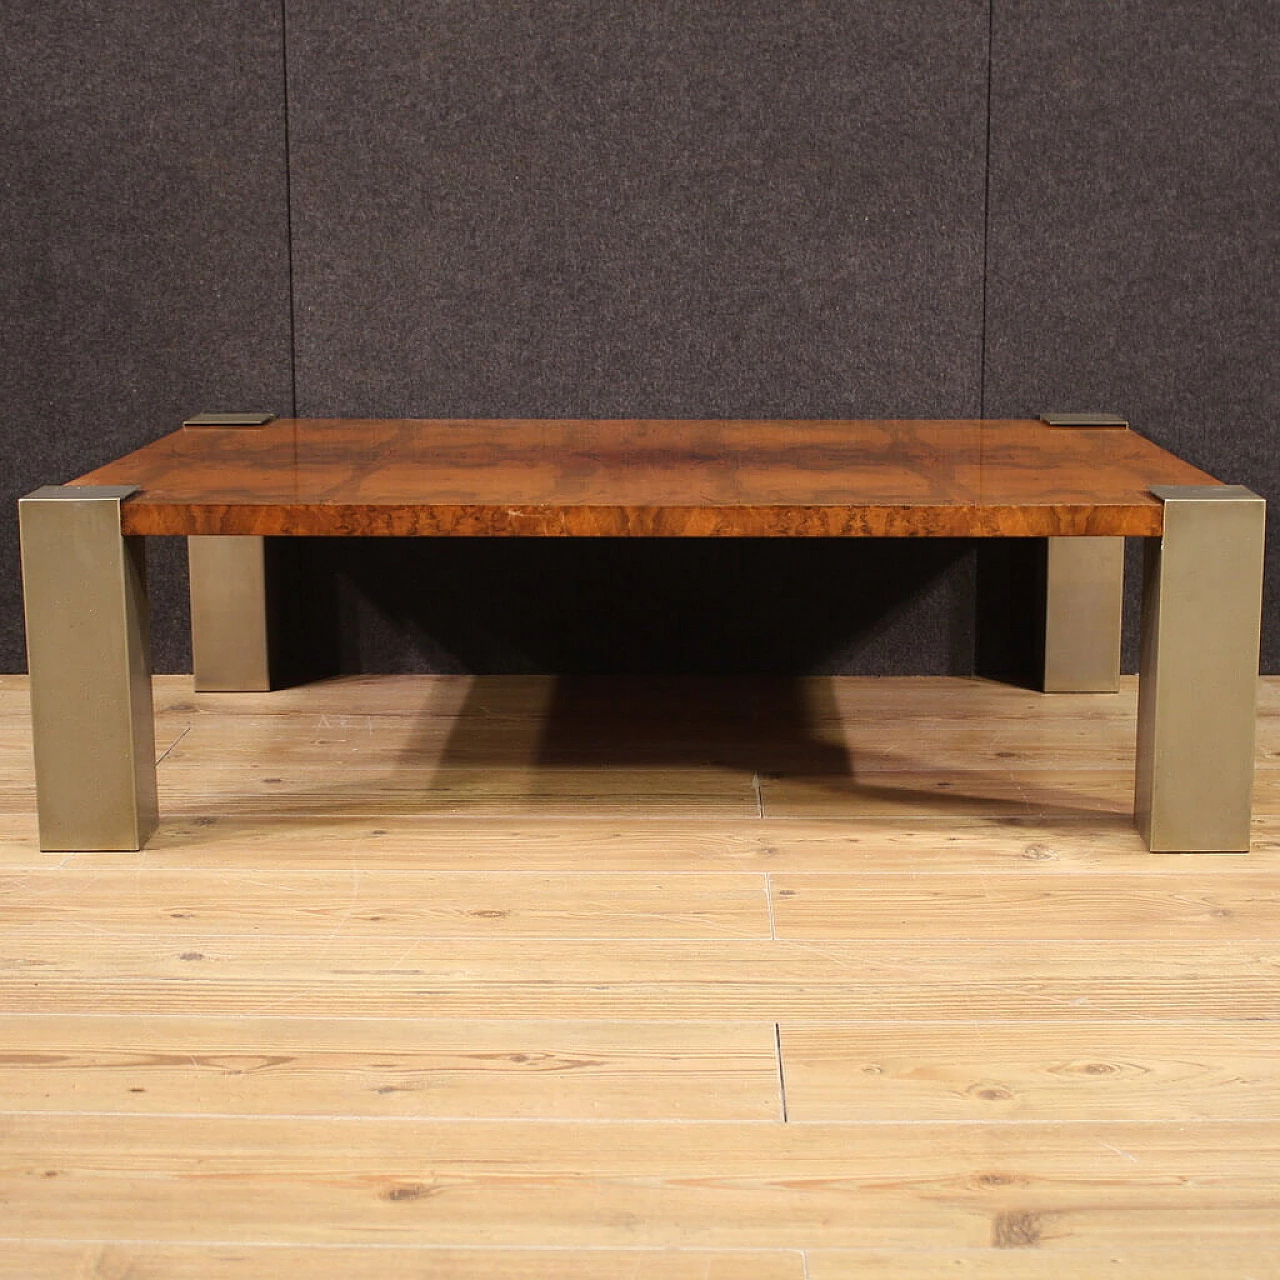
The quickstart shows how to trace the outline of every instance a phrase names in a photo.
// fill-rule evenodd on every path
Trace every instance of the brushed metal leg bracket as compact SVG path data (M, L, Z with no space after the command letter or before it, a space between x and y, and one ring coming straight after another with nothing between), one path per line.
M19 500L19 508L40 847L50 851L140 849L157 823L154 732L143 539L121 536L121 502L137 490L129 486L64 486L42 488Z
M195 691L201 692L266 691L272 688L268 607L268 589L265 538L257 536L193 536L188 539L192 648Z
M187 419L182 424L184 428L235 428L264 426L274 420L274 415L269 413L203 413Z
M1040 420L1050 426L1065 427L1106 427L1127 428L1129 424L1128 420L1116 415L1104 413L1045 413L1040 415Z
M1164 535L1147 540L1144 578L1135 805L1136 824L1153 851L1245 851L1249 848L1266 502L1242 486L1158 486L1151 491L1164 502Z
M1124 539L1119 537L1052 537L1047 539L1043 688L1045 692L1116 692L1119 687L1124 580Z

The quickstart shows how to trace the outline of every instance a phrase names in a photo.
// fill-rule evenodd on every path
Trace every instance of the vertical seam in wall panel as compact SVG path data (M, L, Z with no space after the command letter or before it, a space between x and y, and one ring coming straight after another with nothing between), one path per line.
M280 19L283 99L283 153L285 177L286 251L287 271L290 393L290 417L297 417L297 374L295 309L291 155L290 146L290 92L287 25L287 0L280 0Z
M979 392L979 418L986 418L987 328L989 249L990 231L992 128L993 41L995 0L989 0L988 8L984 178L982 263Z

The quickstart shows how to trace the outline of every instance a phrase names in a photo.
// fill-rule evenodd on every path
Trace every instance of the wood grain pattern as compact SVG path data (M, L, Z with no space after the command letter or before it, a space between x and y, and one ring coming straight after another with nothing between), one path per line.
M789 709L803 714L806 723L883 718L888 713L942 723L963 722L996 729L1030 718L1069 735L1080 725L1132 719L1136 706L1137 676L1122 675L1118 694L1043 694L981 678L933 676L844 677L627 677L528 675L399 675L357 674L261 693L196 693L189 675L156 675L152 682L156 712L191 719L203 716L328 715L466 719L541 716L567 686L581 707L594 698L601 705L686 712L695 699L700 712L733 709L752 717ZM0 673L0 718L18 717L6 723L19 730L30 707L26 676ZM1258 715L1263 726L1280 720L1280 679L1262 677L1258 689ZM1270 741L1271 753L1280 758L1280 743Z
M45 870L56 864L74 870L181 868L238 872L263 869L323 870L355 864L370 870L445 870L555 872L598 871L665 872L673 870L930 874L937 871L983 876L1030 868L1041 877L1124 873L1141 876L1183 869L1196 876L1232 879L1244 865L1249 871L1280 870L1280 822L1264 814L1255 818L1253 844L1249 855L1165 855L1153 860L1123 816L925 818L920 815L858 819L726 818L582 816L510 818L392 813L231 815L194 798L186 815L169 817L143 853L41 854L36 847L32 796L26 793L21 812L6 816L0 828L0 867L6 871Z
M916 815L928 818L1003 816L1011 819L1034 816L1070 817L1096 815L1131 816L1133 808L1132 772L1118 769L902 769L869 770L864 776L829 771L762 776L760 790L762 813L768 817L823 817L853 819Z
M1154 535L1162 528L1162 505L1148 493L1151 485L1217 483L1128 429L1054 429L1036 421L793 421L279 420L259 429L183 429L81 478L74 483L138 485L142 490L122 508L125 532L137 534L243 534L353 536L947 536Z
M0 1094L7 1110L56 1113L72 1099L79 1110L145 1115L200 1114L611 1120L630 1119L773 1121L781 1116L774 1024L437 1020L421 1019L156 1016L146 1019L81 1013L74 1016L0 1015Z
M956 1276L985 1280L1078 1280L1082 1277L1113 1277L1117 1280L1200 1280L1208 1275L1240 1280L1271 1280L1280 1234L1260 1229L1249 1243L1227 1240L1185 1241L1174 1247L1117 1245L1106 1249L977 1248L964 1250L874 1249L787 1251L717 1251L701 1249L562 1249L387 1247L370 1250L354 1246L174 1245L134 1243L81 1244L6 1240L0 1254L0 1280L255 1280L280 1273L305 1276L307 1280L386 1280L390 1277L438 1280L945 1280Z
M914 874L777 874L770 877L777 937L815 939L913 936L1005 939L1139 939L1153 936L1262 939L1280 936L1280 890L1274 872L1237 871L1229 882L1185 867L1177 871L1156 871L1144 876L1098 874L1086 879L1047 878L1033 871L987 875L936 873L924 879Z
M1111 1280L1202 1280L1206 1277L1221 1277L1225 1280L1271 1280L1275 1258L1280 1251L1280 1231L1262 1228L1248 1241L1209 1237L1200 1241L1188 1240L1176 1248L1135 1246L1121 1242L1108 1249L1078 1249L1047 1251L1036 1248L1008 1248L954 1251L862 1249L856 1250L812 1250L806 1254L806 1280L984 1280L1078 1280L1101 1277Z
M180 819L207 813L211 807L225 815L271 817L292 814L338 818L360 814L379 819L399 814L467 815L511 818L539 814L552 817L627 814L633 817L683 815L695 819L745 818L758 813L759 803L750 778L699 777L673 768L660 773L647 770L531 774L521 771L466 769L406 771L346 768L338 781L325 769L255 767L237 771L175 768L160 774L159 795L163 814Z
M225 937L290 936L322 941L338 928L347 940L358 935L380 940L488 936L543 938L770 937L764 878L760 874L603 872L593 875L450 871L442 872L367 870L353 859L342 869L308 872L169 871L155 866L141 880L135 872L98 869L90 874L86 892L67 896L64 872L31 870L19 876L0 875L0 928L29 927L153 935L178 921L184 929Z
M870 770L861 777L826 771L787 776L761 776L761 814L770 817L821 817L853 819L914 815L941 819L955 816L1058 817L1062 818L1133 814L1133 774L1127 769L1106 768L1046 769L918 769ZM1280 770L1269 768L1256 772L1253 790L1254 810L1274 809L1280 801Z
M717 1251L702 1249L562 1249L390 1247L379 1244L376 1249L337 1246L285 1247L270 1245L175 1245L136 1243L73 1244L6 1241L0 1249L0 1280L260 1280L268 1276L291 1275L310 1280L526 1280L804 1280L803 1257L799 1251Z
M1177 1123L1213 1119L1280 1119L1280 1043L1272 1023L1101 1023L1082 1020L1070 1026L1028 1022L982 1024L874 1022L843 1026L782 1024L780 1031L789 1118L795 1121L1125 1121L1136 1115Z
M831 1022L884 1019L886 1009L905 1021L1034 1020L1056 1022L1148 1019L1161 1021L1275 1019L1280 991L1280 957L1270 941L988 942L899 940L858 942L614 940L599 941L375 938L337 933L326 943L291 936L230 937L193 930L176 920L151 936L13 928L0 935L0 1012L142 1014L173 1007L207 1016L306 1014L320 999L333 1016L409 1018L694 1020Z
M252 765L381 768L390 772L426 768L481 768L562 774L572 769L595 771L680 768L692 777L757 771L838 775L973 770L1133 769L1135 720L1118 715L1093 719L1060 717L1055 723L1031 716L1004 724L980 723L960 716L929 719L886 711L875 723L859 718L806 722L792 716L752 720L743 715L711 716L692 731L674 732L671 718L637 723L624 704L597 713L517 718L390 715L298 715L296 724L283 715L193 716L190 728L165 746L170 767L192 761L224 770ZM11 737L14 762L31 754L15 732ZM1273 762L1259 742L1258 765ZM5 766L6 743L0 736L0 770Z
M1207 1223L1231 1223L1235 1231L1274 1230L1280 1202L1280 1123L1004 1125L830 1125L453 1121L37 1115L0 1119L7 1157L0 1173L0 1202L32 1238L107 1240L113 1235L180 1243L194 1238L346 1244L357 1231L371 1242L602 1247L671 1245L710 1248L790 1248L801 1238L811 1247L1057 1248L1202 1240Z

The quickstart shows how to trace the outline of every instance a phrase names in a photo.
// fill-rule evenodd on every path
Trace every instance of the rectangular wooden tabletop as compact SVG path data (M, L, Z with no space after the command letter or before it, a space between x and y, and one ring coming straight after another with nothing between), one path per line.
M153 535L484 536L1153 536L1162 532L1163 504L1150 493L1151 485L1214 485L1216 480L1124 427L1056 427L1034 420L733 421L721 420L431 420L281 419L259 427L186 427L72 482L139 487L121 509L124 533Z

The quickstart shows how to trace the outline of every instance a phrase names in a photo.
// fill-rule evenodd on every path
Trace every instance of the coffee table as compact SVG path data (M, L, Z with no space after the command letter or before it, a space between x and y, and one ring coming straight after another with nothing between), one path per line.
M1124 537L1146 539L1135 802L1137 826L1153 851L1246 850L1249 844L1265 503L1245 488L1222 484L1115 421L1099 419L948 421L241 420L194 423L66 485L40 489L20 502L41 848L49 850L141 848L157 821L143 539L154 535L188 537L197 689L269 688L268 590L263 539L282 536L757 537L940 537L1041 539L1045 550L1044 688L1100 692L1117 688Z

